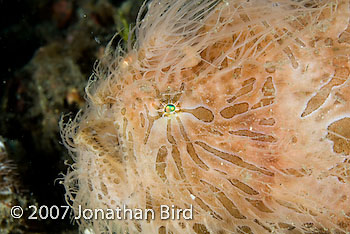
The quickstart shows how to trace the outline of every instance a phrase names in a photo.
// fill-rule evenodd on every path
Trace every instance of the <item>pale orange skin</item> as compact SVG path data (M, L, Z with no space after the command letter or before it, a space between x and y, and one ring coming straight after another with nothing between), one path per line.
M312 1L297 2L288 0L280 1L232 1L223 2L213 7L212 1L186 5L164 1L160 4L154 1L143 21L137 24L137 43L124 57L113 60L109 57L102 61L96 74L100 79L89 94L91 104L80 119L64 131L64 137L73 137L76 154L75 169L66 176L67 198L74 199L73 208L81 204L91 208L111 208L125 205L135 208L153 208L157 213L160 205L175 205L183 209L193 205L195 213L193 220L184 220L116 221L107 225L100 221L92 221L95 232L121 231L149 233L261 233L343 233L350 232L350 93L349 88L350 56L350 7L348 1L324 1L316 4ZM189 18L186 12L202 14L203 18L194 20L185 27L174 23ZM168 115L163 108L168 104L175 104L176 112ZM76 190L76 196L68 191L71 187ZM82 219L82 228L90 226ZM200 12L214 7L208 14ZM102 68L107 65L108 75ZM72 129L79 129L73 135ZM79 187L73 184L77 180Z

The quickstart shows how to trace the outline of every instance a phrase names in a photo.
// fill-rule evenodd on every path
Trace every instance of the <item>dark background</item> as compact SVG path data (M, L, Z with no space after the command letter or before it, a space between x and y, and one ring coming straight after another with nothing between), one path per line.
M138 0L131 1L103 0L0 0L0 51L1 55L0 70L0 139L6 146L8 157L16 167L13 177L13 194L6 196L0 196L0 207L5 204L26 206L33 205L66 205L64 198L64 187L56 179L62 177L59 173L65 173L67 169L65 162L72 163L67 151L61 143L59 132L58 121L63 114L71 113L72 116L84 106L84 87L93 70L93 63L102 56L104 47L116 32L120 32L119 40L125 37L130 23L135 21L136 15L142 1ZM76 233L77 227L72 225L68 216L63 220L48 220L28 221L25 216L30 212L26 211L24 217L19 220L13 220L6 214L0 215L0 233Z

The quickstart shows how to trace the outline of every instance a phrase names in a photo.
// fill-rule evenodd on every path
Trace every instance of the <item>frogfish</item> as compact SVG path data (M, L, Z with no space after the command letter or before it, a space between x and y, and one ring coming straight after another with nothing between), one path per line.
M178 233L217 234L240 233L253 234L276 233L350 233L350 2L346 0L155 0L144 3L138 15L135 26L131 31L127 45L116 47L112 40L105 48L105 55L97 64L86 88L87 105L75 118L61 124L62 138L74 160L63 180L66 190L66 199L76 215L80 209L97 212L97 216L76 219L82 232L101 233ZM107 216L119 209L128 209L132 211L124 216ZM176 215L165 218L160 215L164 206ZM154 216L143 217L141 211L153 211Z

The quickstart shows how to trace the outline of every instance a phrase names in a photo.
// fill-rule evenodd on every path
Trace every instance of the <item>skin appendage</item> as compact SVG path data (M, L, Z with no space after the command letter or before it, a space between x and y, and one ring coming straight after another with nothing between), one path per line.
M196 233L200 234L251 233L350 233L350 227L350 27L350 4L348 0L200 0L154 0L142 6L134 29L129 37L135 39L125 48L112 49L112 42L107 46L105 56L95 68L95 72L86 89L89 104L76 118L62 125L62 137L74 160L64 179L67 201L77 214L80 209L150 209L155 213L155 218L83 219L78 220L81 231L90 230L94 233ZM184 219L189 213L181 212L178 218L160 219L162 205L174 210L192 209L193 217Z

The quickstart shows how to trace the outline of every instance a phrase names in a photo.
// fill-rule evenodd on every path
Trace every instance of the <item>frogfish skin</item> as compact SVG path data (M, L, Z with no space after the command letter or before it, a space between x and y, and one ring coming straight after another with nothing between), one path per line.
M62 136L73 157L74 161L64 178L67 200L77 214L78 209L114 209L118 207L154 211L155 218L131 219L127 218L108 220L100 218L78 220L81 231L88 230L94 233L189 233L206 234L245 233L249 234L280 233L350 233L350 41L350 2L346 0L152 0L142 7L126 48L113 48L113 42L107 46L104 58L100 60L86 89L88 105L76 118L62 125ZM160 219L161 205L182 209L193 209L193 218Z

